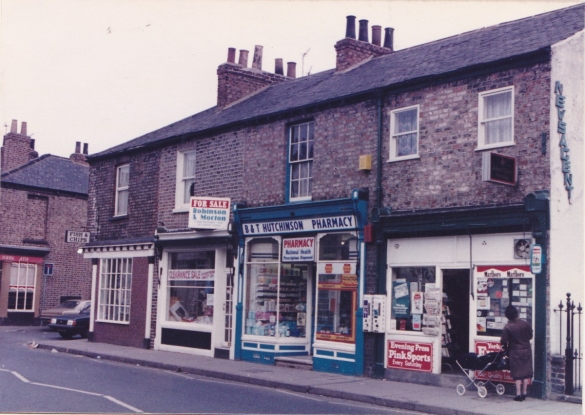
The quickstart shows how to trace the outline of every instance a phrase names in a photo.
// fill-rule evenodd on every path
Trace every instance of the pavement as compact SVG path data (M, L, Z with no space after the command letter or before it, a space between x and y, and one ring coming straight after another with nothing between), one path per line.
M240 382L278 389L344 399L399 409L442 415L500 415L504 414L521 415L542 415L549 414L582 415L582 404L551 399L547 400L528 398L522 402L513 401L513 395L499 396L492 387L485 398L480 398L472 383L464 395L458 395L455 388L450 388L343 375L239 361L213 358L181 353L141 349L80 340L50 340L44 339L38 343L37 348L148 367ZM471 383L467 378L463 377L466 385Z

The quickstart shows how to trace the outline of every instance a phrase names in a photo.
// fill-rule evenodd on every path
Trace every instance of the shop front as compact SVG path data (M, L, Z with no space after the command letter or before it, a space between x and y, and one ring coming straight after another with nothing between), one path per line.
M157 245L160 257L160 282L158 293L156 334L154 346L156 350L174 351L221 358L230 358L230 353L232 330L233 252L231 248L231 238L227 231L203 231L187 230L180 232L158 233Z
M386 256L388 267L386 277L387 299L387 318L385 341L385 376L389 379L431 383L441 382L436 375L460 372L454 357L467 353L483 354L500 350L500 337L507 320L503 314L508 305L517 306L521 317L532 325L535 335L532 345L535 358L535 382L537 386L544 384L544 364L541 353L546 348L546 331L539 327L538 314L546 311L546 267L536 270L531 265L531 248L543 241L543 226L531 212L532 202L527 202L525 206L498 208L487 208L447 213L429 212L419 215L408 215L382 218L383 231L386 236ZM483 378L505 383L514 383L506 370L482 373Z
M363 290L363 271L360 267L364 264L363 227L365 222L367 202L363 193L357 190L347 199L258 208L234 208L234 218L240 239L236 329L235 358L259 363L274 364L276 359L285 356L310 356L315 370L357 374L363 373L363 335L358 310Z
M37 256L28 256L13 254L8 254L0 253L0 321L12 324L32 324L39 313L41 297L41 277L43 274L43 268L44 258Z

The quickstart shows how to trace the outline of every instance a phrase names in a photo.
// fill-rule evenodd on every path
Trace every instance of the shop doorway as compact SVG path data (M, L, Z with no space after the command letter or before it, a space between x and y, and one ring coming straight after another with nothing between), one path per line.
M470 280L469 269L442 269L443 281L443 315L445 330L442 336L442 356L445 363L453 360L456 355L469 352L469 321L470 305L469 294Z

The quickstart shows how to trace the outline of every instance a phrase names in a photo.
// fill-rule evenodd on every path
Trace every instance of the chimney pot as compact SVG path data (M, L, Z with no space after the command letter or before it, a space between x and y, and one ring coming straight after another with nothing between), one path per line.
M22 122L21 125L21 135L22 135L26 136L27 134L27 122Z
M275 74L282 75L284 75L283 68L283 59L281 58L276 58L275 61Z
M394 29L389 27L387 28L385 28L385 32L384 47L389 49L393 49L393 35Z
M249 50L240 50L239 61L239 65L240 65L245 68L247 67L248 57Z
M362 19L363 20L359 20L359 38L358 40L366 42L369 42L368 35L368 20Z
M78 140L76 143L75 149L75 153L78 154L80 153L81 149L81 144Z
M259 45L255 45L252 67L253 68L261 70L262 68L262 62L263 46Z
M375 25L373 26L372 27L372 44L379 46L381 46L381 26Z
M13 133L17 133L17 120L12 120L11 124L11 128L10 132Z
M228 48L228 56L227 61L230 63L235 63L236 49L232 47Z
M83 148L83 153L84 155L88 155L88 143L84 143Z
M292 78L296 78L296 62L287 62L287 77Z
M346 25L346 32L345 37L354 39L356 38L355 25L355 21L356 17L351 15L346 17L347 20Z

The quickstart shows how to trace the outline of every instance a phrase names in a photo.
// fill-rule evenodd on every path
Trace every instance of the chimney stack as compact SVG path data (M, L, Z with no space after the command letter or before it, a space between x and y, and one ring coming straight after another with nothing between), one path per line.
M287 62L287 77L292 78L296 78L296 62Z
M217 73L218 77L217 96L217 111L225 108L234 103L243 99L267 86L287 80L283 73L283 59L276 59L275 64L275 73L264 72L262 68L263 47L257 44L254 49L254 54L251 68L247 68L248 60L248 50L240 50L239 61L235 65L235 60L236 48L228 48L228 62L218 66Z
M359 38L358 40L365 42L369 42L368 35L368 20L362 19L363 20L359 20Z
M384 47L389 49L392 50L393 50L393 35L394 29L389 27L387 28L385 28L385 32Z
M283 59L281 58L276 58L275 61L275 74L280 75L284 75L283 68Z
M355 21L356 17L351 15L346 17L347 20L346 25L346 32L345 37L347 38L356 39L355 25Z
M262 68L262 60L263 46L259 45L255 45L253 60L252 64L252 68L261 70Z
M381 45L381 26L376 25L372 26L372 43L369 43L368 32L368 20L363 19L359 21L359 38L355 40L355 16L346 16L347 21L346 26L346 37L335 44L336 56L336 71L339 72L348 70L371 59L391 53L392 49L386 47L386 42L384 48ZM386 31L387 38L385 42L392 41L388 39L388 28Z
M84 152L82 155L81 150L81 142L77 141L75 147L75 151L74 153L70 155L70 160L74 162L74 163L88 165L86 157L87 153L87 143L84 143Z
M377 46L381 46L381 26L377 25L373 25L375 26L372 26L372 44L376 45Z
M228 48L228 57L227 62L231 63L235 63L236 49L232 47Z
M32 138L27 135L27 122L21 122L21 130L18 134L18 120L12 120L11 125L10 132L5 135L0 153L0 164L2 173L12 170L21 166L38 157L38 153L34 150L35 142Z
M239 65L245 68L247 67L248 57L249 50L240 50L239 61Z

